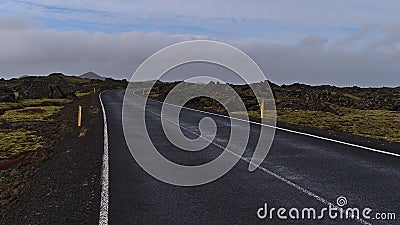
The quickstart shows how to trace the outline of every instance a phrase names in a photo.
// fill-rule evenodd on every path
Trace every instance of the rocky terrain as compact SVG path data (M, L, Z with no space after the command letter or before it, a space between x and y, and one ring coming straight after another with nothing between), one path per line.
M76 95L80 93L85 93L92 92L94 88L98 91L109 89L121 89L125 88L127 84L127 80L115 80L111 78L106 78L103 80L82 78L73 76L69 76L59 73L55 73L47 76L27 76L20 78L14 78L10 80L0 79L0 102L15 102L19 100L26 99L51 98L67 98L72 99L76 98Z
M361 88L356 86L350 87L338 87L326 85L318 86L313 86L297 83L289 85L284 85L280 86L270 82L268 83L271 88L274 96L277 109L289 108L295 110L309 110L330 112L337 115L341 115L339 108L344 107L363 110L381 110L400 111L400 87L392 88L382 87L384 88ZM258 105L249 103L255 97L248 85L235 85L229 84L241 97L245 102L248 110L257 110ZM158 94L157 99L164 99L168 92L180 82L164 83L166 82L156 82L152 92ZM188 87L189 91L196 91L207 90L208 86L219 85L218 89L213 86L212 90L223 90L223 84L216 84L212 82L206 85L194 84ZM263 93L263 83L259 84L252 84L254 90ZM263 97L268 98L268 96Z
M102 125L98 94L101 90L126 88L128 82L110 79L89 79L52 73L48 76L38 77L26 76L18 79L0 80L0 224L41 224L49 222L56 224L74 224L78 222L97 223L89 218L97 218L98 210L96 206L99 193L99 170L101 166L102 138ZM399 149L400 135L400 88L365 88L355 87L313 86L301 84L281 85L270 83L276 104L278 125L292 129L334 138L345 141L395 151ZM235 113L246 113L253 119L260 117L260 109L254 94L248 85L230 85L244 101L247 111ZM225 114L225 109L221 104L210 98L198 97L188 102L185 106ZM207 84L185 84L183 94L187 91L199 94L213 91L217 95L221 95L228 84L211 83ZM158 81L149 94L150 98L163 101L170 90L182 82L167 83ZM258 95L267 100L272 100L272 96L268 96L265 91L265 83L250 84ZM83 127L76 127L76 114L78 105L83 106ZM237 103L229 96L225 96L227 100L226 104L235 108ZM147 83L135 83L139 87L146 87ZM67 210L73 214L66 215L63 210ZM266 110L269 110L267 101Z
M93 224L98 223L100 192L100 182L103 148L103 123L100 103L97 94L90 94L79 98L65 105L62 109L51 116L49 121L32 123L24 129L35 130L35 135L42 138L35 141L43 144L33 152L26 144L23 152L0 160L0 172L1 176L0 183L0 224ZM76 125L76 116L78 105L82 106L83 110L82 115L83 119L81 128ZM17 144L21 140L14 140Z
M318 86L312 86L303 84L279 85L269 82L271 88L273 93L277 111L278 122L317 128L325 130L342 132L372 138L380 139L393 142L400 142L400 102L400 87L392 88L385 87L381 88L339 87L326 85ZM182 93L206 93L211 90L218 95L223 95L223 90L228 85L234 89L242 99L246 107L248 115L252 117L259 117L260 113L260 109L254 94L251 90L249 85L243 85L221 84L211 82L207 84L185 84ZM200 97L189 101L185 106L221 113L225 113L224 109L221 104L208 98ZM169 91L182 82L174 82L170 83L157 81L149 96L162 102ZM250 84L258 96L262 96L264 99L271 100L271 96L267 96L265 90L265 83ZM225 104L234 104L233 97L227 96Z
M356 86L350 87L344 87L342 88L328 85L316 86L305 85L296 83L291 85L281 85L283 86L272 85L273 91L278 101L277 104L278 108L287 108L311 110L322 111L328 107L346 107L363 110L383 110L400 111L400 87L392 88L361 88ZM340 114L339 110L336 114Z
M60 74L52 74L48 76L25 76L21 78L8 80L0 79L0 224L46 224L52 217L52 223L63 224L74 224L78 221L85 221L89 218L88 214L97 213L98 207L92 206L96 193L98 196L98 180L101 164L102 140L102 132L93 132L98 130L102 131L102 119L99 108L98 93L107 89L124 89L128 82L106 78L104 80L88 79ZM83 107L83 126L78 128L76 123L78 104ZM61 211L66 208L77 213L68 217ZM67 181L70 185L62 185ZM80 198L80 202L75 201Z

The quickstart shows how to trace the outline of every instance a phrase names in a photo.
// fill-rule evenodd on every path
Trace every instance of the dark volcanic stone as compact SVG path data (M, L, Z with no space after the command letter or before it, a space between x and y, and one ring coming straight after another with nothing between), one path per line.
M0 86L0 102L11 102L15 101L15 97L14 92L10 89L9 89L6 87Z

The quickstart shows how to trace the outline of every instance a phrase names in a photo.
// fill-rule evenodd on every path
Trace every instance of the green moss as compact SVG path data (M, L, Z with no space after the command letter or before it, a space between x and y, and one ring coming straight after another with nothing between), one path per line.
M78 97L82 97L88 95L92 94L90 93L92 92L81 92L77 91L76 93L75 91L75 95Z
M275 118L276 120L276 115L274 111L272 110L265 110L264 113L264 118L268 120L269 119ZM247 111L248 116L251 117L256 118L260 118L260 111ZM247 112L239 111L235 111L237 112L232 112L233 115L245 115L246 113Z
M41 98L43 99L25 99L21 101L20 102L21 105L25 107L40 106L59 106L67 104L72 102L72 100L68 99L47 98Z
M4 115L0 116L0 121L2 120L6 120L9 122L25 122L46 121L50 121L49 117L63 108L63 106L41 106L39 107L26 107L22 109L11 110L5 111Z
M396 142L400 142L400 112L384 110L360 110L342 107L340 109L344 116L339 116L331 113L319 111L303 110L281 109L277 110L278 117L278 121L294 124L313 127L328 130L337 131L354 134L362 136L386 140ZM260 111L248 111L247 113L249 117L260 118ZM266 119L271 118L275 115L272 111L267 110L263 113ZM245 115L247 112L233 112L233 115Z
M329 130L339 131L363 136L387 140L387 141L400 142L400 114L399 112L384 110L360 110L341 107L340 110L343 114L343 116L338 116L331 113L318 111L302 110L295 111L291 110L278 110L278 120L289 123L314 127Z
M0 109L4 110L4 111L13 109L17 109L22 107L21 104L14 102L0 102Z
M353 95L351 94L346 93L342 95L349 98L350 98L357 101L361 101L361 98Z
M43 106L61 106L72 102L72 100L68 99L56 99L45 98L41 99L25 99L18 102L0 102L0 109L4 110L5 111L15 109L20 109L24 107Z
M8 158L12 156L23 152L30 151L35 151L43 146L43 142L42 137L35 135L35 132L20 129L18 130L0 130L0 159Z
M154 92L150 92L149 95L150 98L157 99L159 96L159 94Z

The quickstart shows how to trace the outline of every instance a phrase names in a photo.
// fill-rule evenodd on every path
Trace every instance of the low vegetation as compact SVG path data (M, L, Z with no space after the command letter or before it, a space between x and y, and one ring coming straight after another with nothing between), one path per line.
M21 109L9 110L4 113L4 115L0 116L0 121L4 120L8 122L38 122L51 121L50 116L59 111L64 107L62 106L40 106L36 107L26 107Z
M12 109L17 109L22 107L23 106L19 103L15 102L0 102L0 109L4 111Z
M5 159L21 152L26 151L35 151L43 146L42 142L46 140L48 134L42 130L47 126L54 123L53 115L57 113L67 104L71 103L75 99L93 93L94 91L99 92L103 90L125 88L128 84L126 80L116 80L109 78L105 78L101 80L88 79L74 76L69 76L59 73L55 73L47 76L29 76L7 80L0 78L0 159Z
M76 91L75 94L77 97L82 97L90 94L93 92L84 92Z
M272 83L268 83L274 95L277 112L277 120L286 123L322 129L332 131L337 131L351 134L394 142L400 142L400 87L392 88L371 88L349 87L341 88L327 85L317 86L313 86L300 84L284 85L280 86ZM254 96L248 85L230 85L241 97L247 109L247 112L234 112L233 114L240 117L246 114L250 117L260 118L260 109ZM150 93L148 97L163 101L168 92L181 82L168 83L164 82L157 82ZM186 106L218 113L224 112L223 108L219 107L205 98L201 97L186 104ZM207 90L208 86L213 86L213 91L223 90L225 84L219 84L211 83L206 85L190 84L185 85L187 93L195 92L200 93L203 89ZM261 83L253 85L256 90L259 87L266 87ZM265 110L264 115L268 117L272 114ZM231 101L228 95L227 102ZM221 85L216 88L215 85Z
M70 99L50 98L42 98L38 99L23 99L19 101L15 102L0 102L0 109L4 111L15 109L21 109L25 107L44 106L61 106L72 102L72 100Z
M22 153L28 151L35 151L43 146L43 138L39 136L35 135L35 132L22 129L16 130L0 130L0 159L3 159L11 157L17 154Z
M13 161L18 162L18 158L14 158L14 156L18 156L23 153L34 152L44 147L49 140L42 134L38 133L38 130L42 130L49 126L52 121L51 116L63 108L63 106L37 106L33 107L24 107L20 109L15 109L7 110L4 114L0 116L0 163L4 160L5 165L13 165ZM37 100L33 100L34 105L39 104ZM11 160L11 163L7 163L7 160ZM7 169L3 164L2 168ZM58 100L55 104L59 104Z
M72 100L70 99L51 98L42 98L40 99L25 99L20 101L21 105L25 107L40 106L61 106L72 102Z
M340 116L328 112L305 110L292 110L290 109L278 110L278 120L288 123L314 127L327 130L337 131L354 134L366 137L381 139L394 142L400 142L400 112L385 110L360 110L341 107L340 109L344 115Z
M332 131L337 131L354 134L366 137L381 139L394 142L400 142L400 112L384 110L360 110L341 107L340 109L343 113L343 115L339 116L332 113L320 111L304 110L280 109L277 110L277 119L282 122L312 127ZM260 111L248 111L247 113L249 117L258 118L260 117ZM247 112L234 112L233 115L245 115ZM271 112L264 112L265 119L268 119L267 116L272 115Z
M18 202L18 195L27 190L29 177L35 174L38 165L47 160L53 151L55 143L61 138L65 137L66 133L70 130L70 126L66 126L67 121L65 117L75 113L76 102L73 108L66 109L62 115L60 112L64 107L79 98L92 93L110 89L126 88L127 81L116 80L109 78L102 80L94 80L60 74L52 74L48 76L31 76L7 80L0 78L0 213L14 203ZM89 108L89 112L95 112L96 108ZM70 122L75 124L75 120Z
M16 102L0 102L0 108L3 112L3 115L0 115L0 159L7 159L21 153L35 151L43 147L44 138L38 134L34 128L35 126L30 126L31 123L39 123L43 126L53 121L51 116L60 111L64 106L64 105L73 102L69 99L51 98L42 98L40 99L22 99Z

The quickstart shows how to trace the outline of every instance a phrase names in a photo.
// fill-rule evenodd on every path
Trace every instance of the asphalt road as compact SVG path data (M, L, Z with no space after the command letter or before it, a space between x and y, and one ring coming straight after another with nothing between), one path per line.
M122 126L122 104L124 91L104 91L102 98L107 116L109 145L109 224L279 224L399 224L399 220L382 220L364 219L360 220L342 219L330 219L326 212L323 219L310 220L306 219L279 219L275 211L273 218L258 219L257 210L267 202L269 209L273 207L277 209L282 207L287 209L296 208L300 210L307 207L314 207L319 216L321 208L327 208L330 203L336 204L337 197L344 196L348 201L344 207L359 208L360 212L367 207L373 209L369 216L374 217L376 212L393 212L400 217L400 158L293 133L277 130L271 150L259 169L249 173L247 159L251 158L260 128L252 123L250 140L242 159L226 174L216 181L203 185L192 187L175 186L159 181L148 174L136 163L125 142ZM148 101L147 107L146 120L150 136L160 153L172 161L187 165L198 165L216 158L223 150L215 145L208 146L204 151L192 153L185 152L170 144L163 133L159 115L161 107L159 103ZM189 137L199 133L197 123L205 116L203 113L184 109L181 115L182 130ZM217 116L206 115L213 118L218 128L216 142L222 146L226 145L230 127L229 119Z

